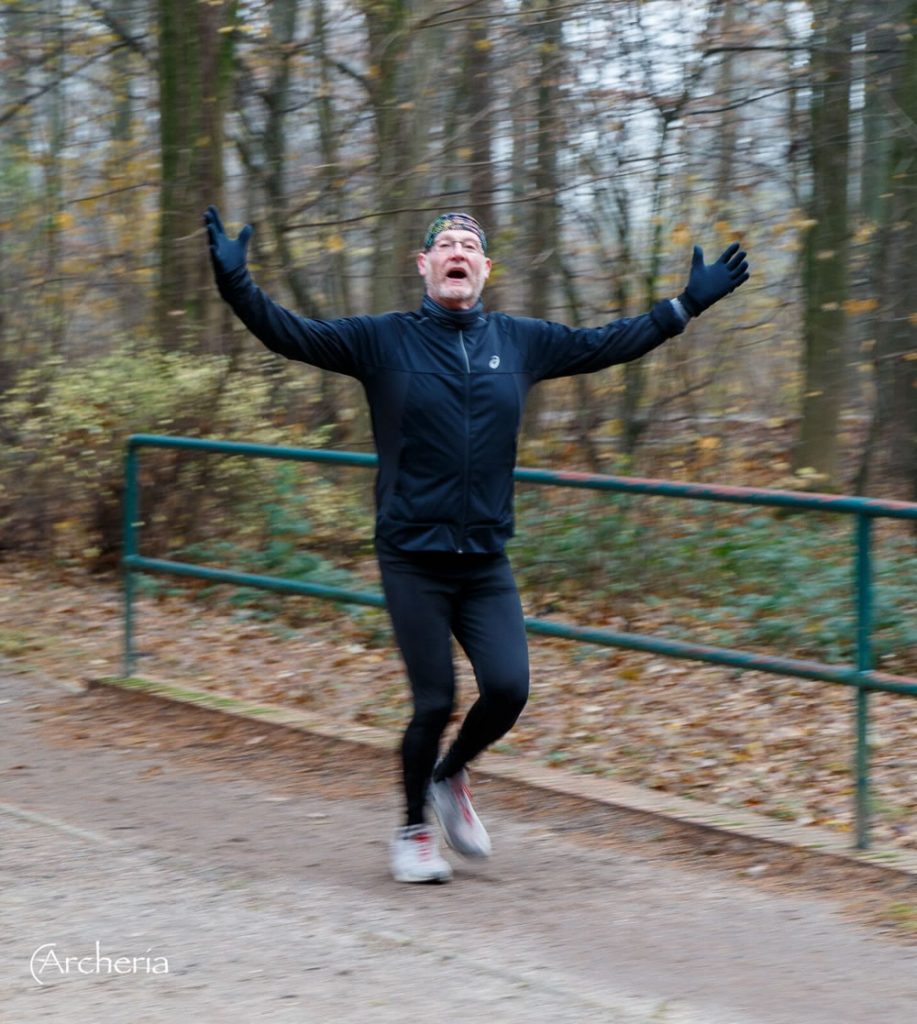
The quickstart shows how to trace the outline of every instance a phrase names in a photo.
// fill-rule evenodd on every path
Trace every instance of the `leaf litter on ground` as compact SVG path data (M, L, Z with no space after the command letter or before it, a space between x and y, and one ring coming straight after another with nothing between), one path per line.
M731 807L744 808L785 821L815 825L853 834L853 692L846 687L784 678L539 637L531 637L532 696L518 725L494 748L501 753ZM293 597L302 607L286 620L245 616L176 589L139 597L135 617L139 675L258 702L309 710L330 722L355 723L390 731L394 747L410 711L401 658L391 643L384 612L371 610L350 616L333 605ZM67 682L121 674L123 597L114 581L76 572L55 576L43 568L8 563L0 566L0 657ZM917 850L917 700L875 693L870 706L873 836L875 843ZM457 650L459 697L456 720L476 696L473 676Z

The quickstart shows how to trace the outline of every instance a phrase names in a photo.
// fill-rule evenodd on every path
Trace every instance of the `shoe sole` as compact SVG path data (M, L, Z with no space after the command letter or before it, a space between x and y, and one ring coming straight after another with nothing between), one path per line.
M452 873L434 876L424 875L415 875L404 872L399 873L394 873L393 877L396 882L403 883L426 884L444 884L449 882L452 877Z

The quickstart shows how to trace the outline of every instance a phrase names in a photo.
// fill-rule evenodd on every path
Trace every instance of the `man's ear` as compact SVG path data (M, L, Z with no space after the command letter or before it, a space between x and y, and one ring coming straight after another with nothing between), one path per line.
M425 277L427 259L426 261L426 252L422 250L417 253L416 260L416 264L419 275Z

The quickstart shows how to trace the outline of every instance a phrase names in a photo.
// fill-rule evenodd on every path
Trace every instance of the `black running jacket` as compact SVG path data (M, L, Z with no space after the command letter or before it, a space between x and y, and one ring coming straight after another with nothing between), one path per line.
M658 302L648 314L616 320L602 327L576 329L552 322L484 311L481 304L468 311L447 310L425 295L419 310L325 320L305 319L274 302L254 283L245 266L218 279L219 291L246 327L270 349L288 358L360 379L368 399L379 463L376 485L376 534L403 551L499 552L513 532L513 474L523 407L529 389L540 380L590 372L638 358L684 330L684 323L669 301Z

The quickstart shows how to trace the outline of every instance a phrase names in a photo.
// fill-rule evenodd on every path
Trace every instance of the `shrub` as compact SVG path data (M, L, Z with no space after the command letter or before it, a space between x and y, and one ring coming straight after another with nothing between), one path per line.
M851 663L855 645L855 612L853 592L852 524L849 517L808 514L776 517L755 509L741 509L664 499L525 488L519 494L519 533L512 546L524 595L540 614L560 612L584 624L617 615L630 622L646 620L633 631L660 632L674 638L781 655ZM906 531L891 531L875 548L875 605L873 639L876 657L890 670L912 674L917 666L917 598L913 582L917 576L917 553Z
M238 369L227 358L145 350L129 354L122 351L82 365L55 360L22 375L5 397L0 416L0 430L5 440L5 458L0 469L0 548L28 551L47 557L87 563L99 569L113 567L119 550L124 446L129 433L139 432L238 438L276 444L300 443L294 426L274 423L270 415L275 384L254 367ZM262 476L254 461L221 457L190 459L175 451L155 451L144 455L142 484L146 542L152 545L193 541L203 525L209 529L215 519L235 522L239 506L251 506L250 496L257 492Z

